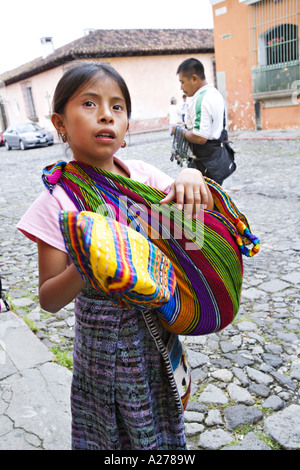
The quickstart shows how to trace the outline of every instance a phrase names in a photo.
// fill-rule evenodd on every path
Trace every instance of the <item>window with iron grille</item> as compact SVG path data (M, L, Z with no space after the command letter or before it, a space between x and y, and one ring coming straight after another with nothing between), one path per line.
M278 92L292 89L295 82L300 79L299 44L300 23L299 25L300 9L300 0L262 0L248 6L249 8L250 53L254 93L273 92Z

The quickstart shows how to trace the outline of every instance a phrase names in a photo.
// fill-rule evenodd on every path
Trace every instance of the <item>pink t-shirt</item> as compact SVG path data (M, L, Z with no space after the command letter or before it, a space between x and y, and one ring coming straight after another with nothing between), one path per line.
M26 237L35 242L37 238L54 247L66 253L64 241L59 225L58 212L62 210L77 210L74 204L63 189L57 185L54 189L52 194L47 190L43 191L40 195L25 213L17 225L17 227ZM136 160L128 160L125 162L114 156L115 161L128 173L131 179L156 188L164 192L168 193L173 179L158 169L151 165L142 161Z

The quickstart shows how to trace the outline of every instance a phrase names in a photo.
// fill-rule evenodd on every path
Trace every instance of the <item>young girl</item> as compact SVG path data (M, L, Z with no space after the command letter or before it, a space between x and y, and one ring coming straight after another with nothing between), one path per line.
M101 296L83 281L75 267L69 260L59 226L58 215L59 210L79 210L61 186L56 185L52 191L44 191L29 209L18 224L18 229L38 244L39 274L39 296L41 307L50 312L55 313L76 298L75 305L76 324L74 348L74 367L71 400L72 410L72 449L126 450L175 450L186 448L183 412L176 407L164 362L140 312L135 309L116 308L109 299ZM175 198L180 209L185 201L190 217L199 212L200 204L212 209L212 196L200 172L192 169L184 169L174 183L171 178L154 167L141 161L128 160L124 162L113 155L123 145L125 135L128 130L131 107L130 95L123 79L110 65L93 62L82 62L66 71L57 86L54 96L52 121L63 141L68 143L75 161L133 179L169 193L161 203L168 203ZM166 343L170 335L157 320L157 327L161 339Z

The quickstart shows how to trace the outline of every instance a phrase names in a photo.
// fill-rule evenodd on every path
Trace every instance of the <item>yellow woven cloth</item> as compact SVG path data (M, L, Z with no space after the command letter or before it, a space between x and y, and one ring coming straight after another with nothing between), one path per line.
M110 296L115 304L121 307L132 306L139 308L159 307L170 300L174 293L175 287L175 275L172 265L167 257L149 240L134 230L110 218L88 211L79 212L73 211L61 211L60 216L60 223L62 232L65 238L66 245L73 262L77 267L82 276L87 277L93 287Z

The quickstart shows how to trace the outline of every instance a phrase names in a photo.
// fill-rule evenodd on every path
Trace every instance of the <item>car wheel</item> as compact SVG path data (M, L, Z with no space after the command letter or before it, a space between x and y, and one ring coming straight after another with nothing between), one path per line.
M5 142L5 146L6 150L11 150L11 148L7 142L6 140Z
M19 146L22 151L24 151L26 148L24 142L21 140L20 139Z

